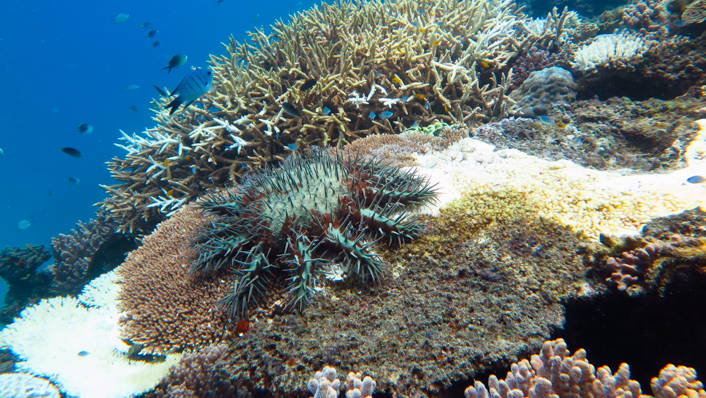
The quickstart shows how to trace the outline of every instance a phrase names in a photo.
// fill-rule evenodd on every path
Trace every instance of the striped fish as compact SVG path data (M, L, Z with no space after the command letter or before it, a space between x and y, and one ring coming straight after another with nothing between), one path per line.
M204 94L212 89L213 76L212 72L208 69L197 68L185 76L176 88L172 91L171 95L177 95L177 97L166 106L170 110L169 115L173 114L183 102L187 108L193 102Z

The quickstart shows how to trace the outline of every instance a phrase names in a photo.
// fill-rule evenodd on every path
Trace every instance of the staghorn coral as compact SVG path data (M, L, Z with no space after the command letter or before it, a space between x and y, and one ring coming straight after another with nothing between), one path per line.
M586 350L580 349L571 355L563 338L551 341L545 341L539 354L532 355L529 361L525 359L513 364L505 379L499 379L494 375L489 376L488 387L479 381L464 391L465 398L543 398L652 398L648 395L643 395L640 384L636 381L630 379L630 368L626 363L622 363L614 374L608 366L603 366L597 369L586 360ZM659 376L652 379L651 384L655 398L667 398L684 397L701 398L706 397L702 382L698 381L696 371L692 368L670 364L661 370Z
M433 120L470 124L503 118L512 102L506 95L509 77L503 73L514 55L538 43L544 48L559 44L566 13L553 12L537 25L516 11L513 1L439 0L423 4L410 0L395 2L370 1L361 3L343 0L330 5L326 3L291 17L290 23L277 22L269 34L260 29L249 33L251 43L239 43L232 38L226 46L227 54L211 58L215 91L205 95L193 106L171 118L163 107L167 100L162 100L155 116L157 126L141 134L123 135L127 156L107 162L112 175L120 183L104 187L110 196L100 204L113 213L120 223L120 231L147 231L167 214L211 189L239 180L249 170L282 160L291 152L290 144L304 149L314 146L342 146L368 134L401 131L415 122L425 125ZM369 118L371 110L393 112L390 118L376 120ZM297 109L300 117L288 117L281 108L285 102ZM301 90L302 82L313 77L318 82L308 90Z
M46 271L50 274L52 279L51 290L54 295L77 294L87 282L100 275L111 270L123 261L126 253L135 247L134 238L116 232L118 225L111 214L103 209L99 209L94 219L90 220L88 224L79 221L75 228L68 234L60 234L52 239L52 254L56 263L49 266Z
M229 312L240 316L247 315L248 304L262 302L273 286L280 285L287 274L287 309L301 309L308 302L319 282L317 275L323 272L344 274L365 280L380 281L385 265L373 250L375 241L386 239L391 244L399 244L419 235L419 226L408 210L421 207L435 199L435 192L426 179L374 160L362 162L359 158L337 152L313 151L300 156L291 157L277 169L266 169L250 177L235 191L211 194L205 200L203 207L217 217L198 244L199 257L193 264L193 269L201 274L214 275L229 267L234 267L237 278L232 294L223 301Z

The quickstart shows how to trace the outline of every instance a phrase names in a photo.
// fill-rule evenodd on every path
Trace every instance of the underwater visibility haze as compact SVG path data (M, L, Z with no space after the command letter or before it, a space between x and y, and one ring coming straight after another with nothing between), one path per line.
M0 17L0 193L0 370L0 396L107 398L145 397L420 398L706 398L698 372L706 372L706 52L706 0L403 0L275 1L200 0L21 2L4 3Z

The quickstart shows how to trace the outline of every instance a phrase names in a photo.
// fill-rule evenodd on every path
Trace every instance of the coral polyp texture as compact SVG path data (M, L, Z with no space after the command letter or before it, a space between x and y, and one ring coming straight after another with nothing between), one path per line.
M226 54L211 56L214 91L207 93L187 109L173 116L168 115L167 98L156 103L155 126L140 134L124 134L120 145L128 153L107 163L117 184L104 187L110 196L101 203L120 219L121 231L146 232L162 218L210 189L238 180L251 169L282 160L295 148L306 149L312 146L341 146L374 133L398 133L416 122L423 127L438 119L449 124L486 122L503 118L514 101L507 96L510 81L508 71L515 57L531 47L554 48L559 44L566 14L552 13L540 22L534 21L518 11L513 1L456 0L437 0L425 3L407 0L394 2L371 1L367 2L340 1L330 5L325 3L294 15L289 22L278 21L267 34L263 29L248 33L250 42L241 43L232 38L226 45Z
M198 245L199 257L193 264L194 271L215 275L233 266L237 276L233 292L223 302L230 312L239 315L246 314L250 302L260 302L276 279L287 280L288 309L302 309L319 283L317 275L326 274L330 277L356 276L363 280L377 281L383 275L385 264L373 250L374 244L381 239L394 246L417 237L420 227L409 211L434 201L436 192L425 178L378 161L363 161L355 156L337 151L314 150L306 154L291 157L278 168L266 168L245 180L236 190L211 194L202 206L219 217L211 225Z
M531 356L530 360L525 359L513 364L505 379L498 379L494 374L489 377L488 388L480 380L465 390L465 398L522 398L526 397L533 398L547 397L562 398L639 398L652 398L648 395L643 395L640 383L630 379L630 366L623 362L614 374L608 366L597 367L588 362L586 350L580 349L571 355L563 339L544 342L540 353ZM702 398L706 397L703 385L697 378L697 372L692 368L669 364L660 371L659 377L651 378L651 387L656 398L670 398L681 397Z

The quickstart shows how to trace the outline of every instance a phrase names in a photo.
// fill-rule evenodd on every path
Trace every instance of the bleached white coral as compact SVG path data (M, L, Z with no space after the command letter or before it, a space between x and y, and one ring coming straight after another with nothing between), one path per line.
M0 395L4 398L60 398L60 393L48 380L23 373L6 373L0 375Z
M56 384L67 394L84 398L94 398L130 397L150 389L165 375L170 367L178 362L180 355L169 355L165 361L160 363L150 363L129 360L126 354L128 347L120 338L118 322L119 316L116 300L119 284L114 271L90 283L79 298L61 297L44 300L33 306L26 308L13 322L0 332L0 347L11 349L21 360L15 365L19 370L46 377Z
M620 33L599 35L592 43L583 46L575 52L572 65L575 69L586 71L600 67L625 65L638 60L641 56L649 50L651 43L646 40L642 37L628 32L622 32Z

